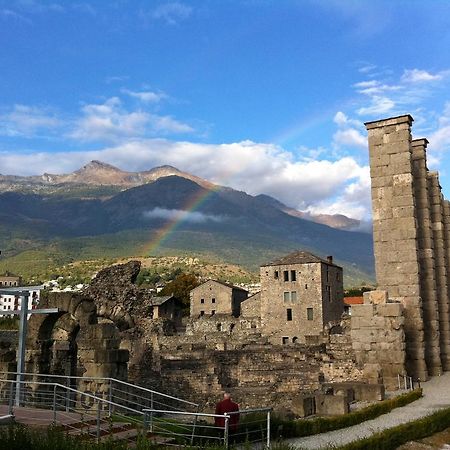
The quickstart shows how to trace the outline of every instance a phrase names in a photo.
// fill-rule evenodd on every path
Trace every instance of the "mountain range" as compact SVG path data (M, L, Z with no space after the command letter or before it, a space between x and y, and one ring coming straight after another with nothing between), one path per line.
M39 264L61 264L79 259L119 256L171 254L194 254L240 264L253 269L260 264L294 249L307 249L321 256L333 255L346 269L347 283L373 279L373 262L372 239L369 234L338 229L359 225L346 217L326 216L324 220L336 220L335 228L317 222L320 218L309 217L305 221L305 213L292 209L268 195L253 196L230 188L217 186L208 181L169 166L158 167L145 172L126 172L108 164L94 160L77 171L64 175L45 174L41 176L23 177L0 174L0 248L5 256L0 263L0 267L32 273L32 267Z

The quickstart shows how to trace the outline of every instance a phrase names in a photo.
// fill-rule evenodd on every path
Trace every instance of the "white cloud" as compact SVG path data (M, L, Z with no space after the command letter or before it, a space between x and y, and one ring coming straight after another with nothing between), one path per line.
M381 115L387 113L392 110L395 106L395 102L391 99L387 97L383 97L375 95L371 99L371 104L368 106L359 108L357 112L360 115L370 115L368 116Z
M224 220L223 216L209 214L205 214L200 212L174 209L169 209L157 207L149 211L143 213L144 217L148 219L161 219L173 221L181 221L193 223L204 223L210 221L216 222L220 222Z
M134 98L136 98L145 103L157 103L163 99L167 97L167 95L163 93L158 93L150 91L133 91L126 89L122 89L122 92Z
M366 176L366 168L359 165L352 157L345 157L335 161L323 160L296 161L292 154L275 145L246 141L228 144L204 144L188 142L176 142L163 139L143 139L126 142L97 151L25 154L9 153L0 153L0 165L2 174L20 174L25 175L45 173L67 173L94 159L100 160L130 171L146 170L156 166L168 164L207 179L217 184L230 186L254 195L265 193L273 196L290 206L304 211L313 205L344 195L346 186ZM363 215L362 210L369 211L365 206L358 205L355 199L354 215ZM345 212L350 213L350 208L347 204Z
M411 83L417 83L433 81L440 80L443 78L443 74L432 74L425 70L415 69L410 70L405 70L401 78L401 81Z
M44 108L19 104L16 104L11 110L1 115L0 116L0 134L12 136L20 136L31 137L37 132L43 130L52 130L61 126L62 122L54 113Z
M194 131L192 127L169 116L163 116L149 113L143 110L131 111L127 111L123 106L121 100L117 97L113 97L101 104L92 104L86 105L82 108L83 116L76 121L75 127L68 135L73 139L84 141L113 141L128 138L138 138L156 134L163 135L170 134L189 133Z
M189 18L192 12L192 8L189 6L180 2L168 2L160 5L154 9L151 13L151 17L154 19L163 20L168 24L173 25L178 23Z
M344 146L362 148L367 149L367 138L361 134L358 130L351 128L343 130L338 130L334 133L333 137L333 141L338 147Z

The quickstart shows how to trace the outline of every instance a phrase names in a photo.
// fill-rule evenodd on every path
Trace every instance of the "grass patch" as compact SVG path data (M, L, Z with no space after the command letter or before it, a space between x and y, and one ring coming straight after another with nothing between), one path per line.
M410 441L422 439L444 430L450 426L450 408L446 408L423 418L415 421L400 425L378 433L368 438L362 439L337 448L340 450L362 450L366 449L377 450L393 450Z
M306 419L291 421L283 420L274 415L272 422L272 429L276 436L272 436L278 438L302 437L326 432L356 425L365 421L373 419L383 414L385 414L398 407L404 406L418 399L422 396L422 389L416 389L416 390L403 394L392 399L384 400L364 408L342 416L322 417L311 419Z

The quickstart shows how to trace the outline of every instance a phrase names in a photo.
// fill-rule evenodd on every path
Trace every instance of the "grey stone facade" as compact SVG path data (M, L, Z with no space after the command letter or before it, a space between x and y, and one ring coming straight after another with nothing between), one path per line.
M442 196L438 174L428 170L426 160L427 139L411 139L411 128L413 118L409 115L365 123L368 133L372 187L372 201L376 276L379 289L387 290L391 299L402 303L404 308L406 344L406 366L409 374L417 378L426 379L431 375L439 375L444 370L449 370L450 342L449 288L450 226L449 206Z
M324 260L310 253L298 251L265 265L260 268L261 294L261 323L262 333L270 337L271 342L276 344L301 342L305 343L308 336L318 336L323 331L325 323L335 320L339 320L343 312L343 283L342 268L332 263L332 259Z
M213 316L216 314L232 315L236 317L240 315L241 307L241 303L248 298L248 292L241 288L229 284L214 280L208 280L192 290L190 294L190 318L198 318L204 316Z

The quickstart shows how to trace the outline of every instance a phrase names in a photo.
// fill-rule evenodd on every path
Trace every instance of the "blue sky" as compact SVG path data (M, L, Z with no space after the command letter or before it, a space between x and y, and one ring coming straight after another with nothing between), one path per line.
M95 158L128 170L144 170L166 163L216 182L252 193L269 193L291 206L314 213L342 213L366 220L370 214L368 152L363 122L406 113L414 115L413 135L430 139L429 168L440 170L443 192L450 197L450 2L446 1L259 0L149 1L66 1L0 0L0 174L68 173Z

